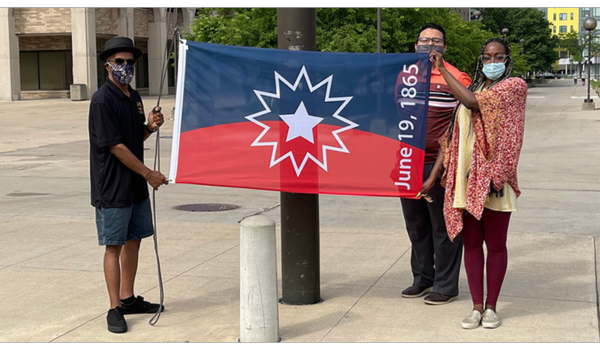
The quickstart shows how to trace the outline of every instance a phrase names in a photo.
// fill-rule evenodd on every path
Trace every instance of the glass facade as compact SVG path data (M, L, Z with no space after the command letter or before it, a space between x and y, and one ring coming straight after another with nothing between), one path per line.
M136 81L136 88L149 88L148 75L148 56L146 52L136 61L136 69L135 73Z
M72 54L70 50L64 50L60 51L20 51L20 66L21 84L22 90L68 90L73 81L72 70Z
M600 8L582 8L581 11L582 20L586 18L587 17L600 17Z
M73 82L73 52L70 48L70 40L57 40L43 37L42 42L38 37L33 40L22 40L19 54L20 90L25 93L26 98L38 98L38 96L67 96ZM150 86L148 53L144 52L136 63L134 81L133 85L143 95L148 95ZM163 85L165 89L172 92L175 84L176 76L173 58L169 58ZM96 59L97 87L101 87L108 77L104 63ZM147 51L147 45L142 40L139 45L143 51ZM101 48L105 45L103 39L97 46ZM161 69L163 64L161 59L160 66L155 69ZM160 84L160 80L155 83Z

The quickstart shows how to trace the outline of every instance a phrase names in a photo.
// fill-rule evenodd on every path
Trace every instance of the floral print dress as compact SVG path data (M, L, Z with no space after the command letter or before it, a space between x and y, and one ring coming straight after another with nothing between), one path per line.
M461 132L459 122L454 122L453 127L452 138L448 143L450 136L449 130L440 140L444 159L444 173L442 177L442 183L446 188L444 204L444 214L449 237L452 241L459 234L463 227L463 211L467 210L471 215L480 220L487 202L491 184L498 191L504 188L508 183L517 198L520 194L517 178L517 167L523 140L527 87L525 81L519 78L509 78L488 89L474 93L480 110L471 112L471 124L474 138L470 160L469 174L466 186L466 198L463 208L454 206L455 201L460 139ZM461 158L469 158L462 154Z

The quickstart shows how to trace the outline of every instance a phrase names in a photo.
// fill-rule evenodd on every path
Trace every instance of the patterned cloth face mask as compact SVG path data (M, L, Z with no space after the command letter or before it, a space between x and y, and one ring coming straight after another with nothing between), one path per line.
M107 63L112 69L112 75L115 80L119 83L123 85L128 85L132 81L134 74L134 66L127 64L120 64L122 65Z

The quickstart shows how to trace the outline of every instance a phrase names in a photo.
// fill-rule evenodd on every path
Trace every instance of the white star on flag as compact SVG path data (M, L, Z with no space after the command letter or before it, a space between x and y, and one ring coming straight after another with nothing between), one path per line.
M280 118L290 127L287 135L286 142L294 139L298 137L301 137L314 144L313 128L323 120L324 118L309 115L303 102L301 102L295 113L286 115L280 115Z

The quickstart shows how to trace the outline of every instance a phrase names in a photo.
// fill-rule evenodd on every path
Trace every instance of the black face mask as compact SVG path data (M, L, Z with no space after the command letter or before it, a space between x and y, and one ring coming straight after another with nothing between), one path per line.
M433 50L437 51L441 54L443 55L444 53L444 48L443 46L431 45L417 45L415 51L418 53L424 52L429 53L433 51Z

